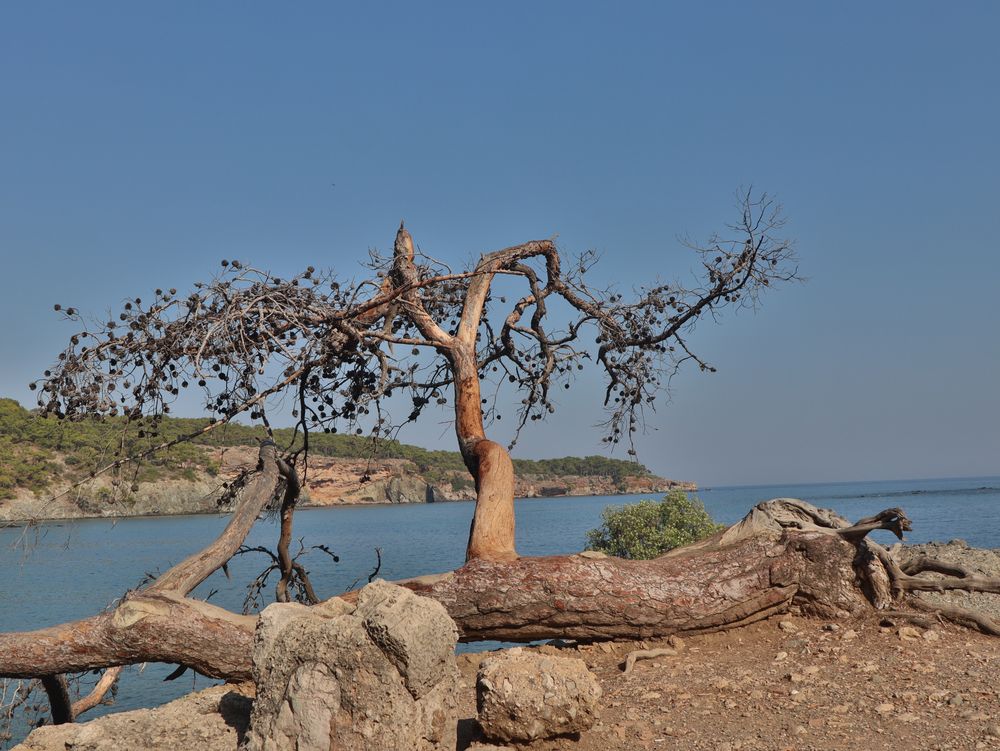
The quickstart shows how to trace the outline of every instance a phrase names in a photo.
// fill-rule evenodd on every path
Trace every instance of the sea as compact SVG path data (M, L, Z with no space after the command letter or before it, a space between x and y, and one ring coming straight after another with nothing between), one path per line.
M124 593L208 544L228 522L224 515L201 515L61 521L25 528L0 528L0 631L33 629L85 617L113 606ZM431 504L347 506L300 510L295 517L293 550L304 549L300 561L308 568L318 593L325 598L367 581L378 565L378 577L391 580L454 569L462 564L474 504L469 501ZM902 507L914 524L906 542L963 540L975 547L1000 548L1000 477L988 477L703 488L695 494L719 523L735 523L760 501L782 497L800 498L854 520L890 507ZM529 556L575 553L585 548L587 531L599 526L604 508L631 504L650 495L524 499L516 501L516 537L519 554ZM189 672L174 681L163 681L175 667L149 663L125 670L114 705L93 710L89 715L158 705L213 682ZM231 561L229 578L219 571L196 590L194 595L235 611L243 609L247 586L271 561L263 553L249 552ZM257 523L246 541L247 547L275 546L278 520L264 518ZM461 645L464 650L496 647L496 642ZM265 605L273 599L273 576L264 591ZM889 533L877 532L875 538L887 544L896 541Z

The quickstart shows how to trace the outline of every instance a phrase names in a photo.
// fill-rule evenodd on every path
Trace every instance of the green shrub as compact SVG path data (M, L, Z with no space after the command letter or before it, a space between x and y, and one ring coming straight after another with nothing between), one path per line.
M45 489L53 478L58 477L59 469L50 452L31 445L19 443L7 436L0 434L0 498L10 498L14 496L16 487L22 487L37 493Z
M456 476L451 478L450 483L452 490L456 492L468 489L474 489L474 481L469 477Z
M606 507L602 514L603 523L601 527L588 532L588 548L621 558L638 559L649 559L654 558L672 549L698 541L722 529L723 525L716 524L696 497L689 497L683 490L673 489L660 501L644 500L632 505Z

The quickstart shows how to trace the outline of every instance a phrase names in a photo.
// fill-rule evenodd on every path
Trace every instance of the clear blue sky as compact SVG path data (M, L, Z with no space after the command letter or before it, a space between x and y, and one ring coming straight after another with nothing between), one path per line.
M3 261L0 393L31 403L26 383L49 365L72 331L50 309L54 301L95 312L159 285L183 288L215 271L219 259L236 257L286 273L314 264L354 276L369 246L388 247L401 217L426 252L457 262L491 249L556 233L566 252L595 248L605 255L596 277L628 287L657 275L670 278L691 268L675 235L704 236L731 217L734 189L751 182L780 196L810 282L775 292L759 312L700 327L695 342L720 372L679 377L672 402L651 417L639 458L661 473L709 484L1000 474L1000 176L1000 5L991 2L590 4L586 3L32 3L0 5L0 252ZM556 417L521 440L519 456L546 456L600 452L596 380L567 395ZM423 445L452 447L451 431L434 419L402 436Z

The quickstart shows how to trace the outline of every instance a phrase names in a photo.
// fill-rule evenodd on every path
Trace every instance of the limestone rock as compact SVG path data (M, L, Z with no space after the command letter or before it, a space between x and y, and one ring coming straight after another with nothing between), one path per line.
M356 615L362 618L364 627L369 637L391 661L403 677L406 686L415 699L420 699L438 683L440 679L455 662L454 652L458 634L455 624L442 606L433 609L427 605L433 601L417 596L410 590L378 580L365 587L359 595Z
M458 632L441 604L380 580L365 587L359 594L357 608L342 600L311 608L275 603L263 611L255 636L253 666L257 693L245 746L246 751L331 751L336 748L363 751L452 751L456 745L458 672L453 655Z
M486 737L496 741L521 743L581 732L592 727L595 721L601 690L597 680L581 659L534 654L518 648L482 660L477 677L477 702L479 722Z
M34 730L22 744L15 747L14 751L128 751L135 749L147 751L175 751L179 749L197 749L201 751L234 751L248 724L250 712L251 699L232 686L213 687L184 697L154 709L143 709L112 714L82 723L44 726Z

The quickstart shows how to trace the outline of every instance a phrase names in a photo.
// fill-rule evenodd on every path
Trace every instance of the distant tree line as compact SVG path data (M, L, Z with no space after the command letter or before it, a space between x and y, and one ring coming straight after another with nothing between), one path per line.
M17 486L39 493L59 481L72 482L85 478L92 471L112 460L120 446L126 455L138 454L154 445L195 432L209 422L209 418L162 418L155 439L134 423L125 431L123 417L69 421L44 418L23 408L15 399L0 399L0 498L12 497ZM453 488L468 477L460 452L427 449L393 440L383 440L374 445L369 437L318 432L309 436L309 448L312 455L348 459L380 458L410 460L429 482L451 481ZM214 474L219 469L205 448L260 445L261 428L231 423L192 441L178 443L143 460L124 476L134 484L162 479L194 479L198 470ZM611 477L617 483L625 478L650 475L649 469L635 462L598 456L532 460L513 459L518 474L549 478L571 475ZM289 428L273 430L275 443L293 451L301 446L302 436ZM450 476L459 472L461 479Z

